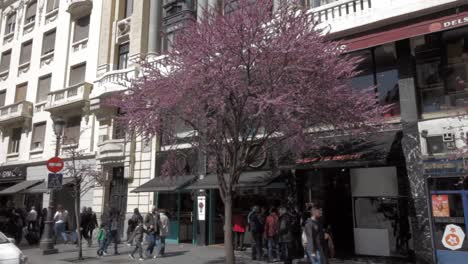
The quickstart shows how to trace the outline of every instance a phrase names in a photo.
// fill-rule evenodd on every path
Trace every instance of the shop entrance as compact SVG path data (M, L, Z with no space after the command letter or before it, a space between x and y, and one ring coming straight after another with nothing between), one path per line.
M468 223L468 181L463 177L453 177L449 178L429 178L429 183L432 219L434 245L435 245L437 261L438 264L460 264L465 263L468 258L468 239L466 235L468 232L467 221Z
M157 193L157 208L165 210L166 214L170 220L170 233L166 239L167 243L193 243L194 235L193 225L194 219L193 211L194 205L194 200L192 194L188 192L178 192L174 193Z

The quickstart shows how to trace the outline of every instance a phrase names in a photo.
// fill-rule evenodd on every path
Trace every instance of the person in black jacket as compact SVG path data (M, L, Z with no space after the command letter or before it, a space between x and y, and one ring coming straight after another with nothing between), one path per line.
M281 258L284 262L284 264L292 264L293 255L294 251L292 247L294 239L293 231L291 226L292 222L292 217L288 212L288 211L285 207L281 207L279 210L280 215L279 220L279 224L278 237L279 241Z
M306 250L306 254L308 259L311 264L324 264L328 263L327 259L327 255L325 253L325 248L327 245L325 241L325 232L322 223L319 221L322 216L322 209L317 205L313 205L311 212L312 217L308 219L305 225L304 229L307 239Z
M253 240L252 245L252 260L261 260L263 256L263 241L264 225L264 221L259 208L258 206L254 206L248 216L249 229L252 235Z

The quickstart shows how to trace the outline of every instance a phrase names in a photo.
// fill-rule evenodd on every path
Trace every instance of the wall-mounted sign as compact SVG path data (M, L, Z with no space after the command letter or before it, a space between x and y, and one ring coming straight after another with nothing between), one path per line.
M442 239L442 244L448 249L452 250L456 250L461 249L465 238L465 234L462 228L456 225L450 224L446 226Z
M432 206L433 216L436 217L450 217L450 210L449 199L448 195L432 195Z
M206 219L206 196L198 196L197 202L198 220L201 221L205 221Z
M26 167L24 166L12 166L8 167L0 167L0 182L8 182L21 181L26 179Z

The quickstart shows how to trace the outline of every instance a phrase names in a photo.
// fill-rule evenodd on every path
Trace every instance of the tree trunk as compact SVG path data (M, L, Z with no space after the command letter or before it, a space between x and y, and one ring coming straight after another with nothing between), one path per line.
M224 201L225 210L224 237L224 238L225 262L227 264L233 264L235 263L235 259L233 247L232 230L232 195L231 193L227 193L225 198Z
M75 213L76 223L77 227L76 227L78 250L78 260L82 260L83 259L82 246L82 241L81 237L82 231L81 232L80 213L80 189L79 184L75 184Z

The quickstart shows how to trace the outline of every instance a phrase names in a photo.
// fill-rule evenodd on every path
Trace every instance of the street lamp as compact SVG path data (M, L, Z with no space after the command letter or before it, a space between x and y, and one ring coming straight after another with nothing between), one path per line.
M40 243L40 247L42 250L44 255L57 253L59 251L54 247L53 234L53 225L54 223L53 218L53 214L55 201L55 197L54 190L50 190L48 211L47 212L47 218L44 222L44 229L42 237ZM53 119L53 129L56 136L56 142L55 157L58 157L60 152L60 142L64 128L66 123L64 119L59 117Z

